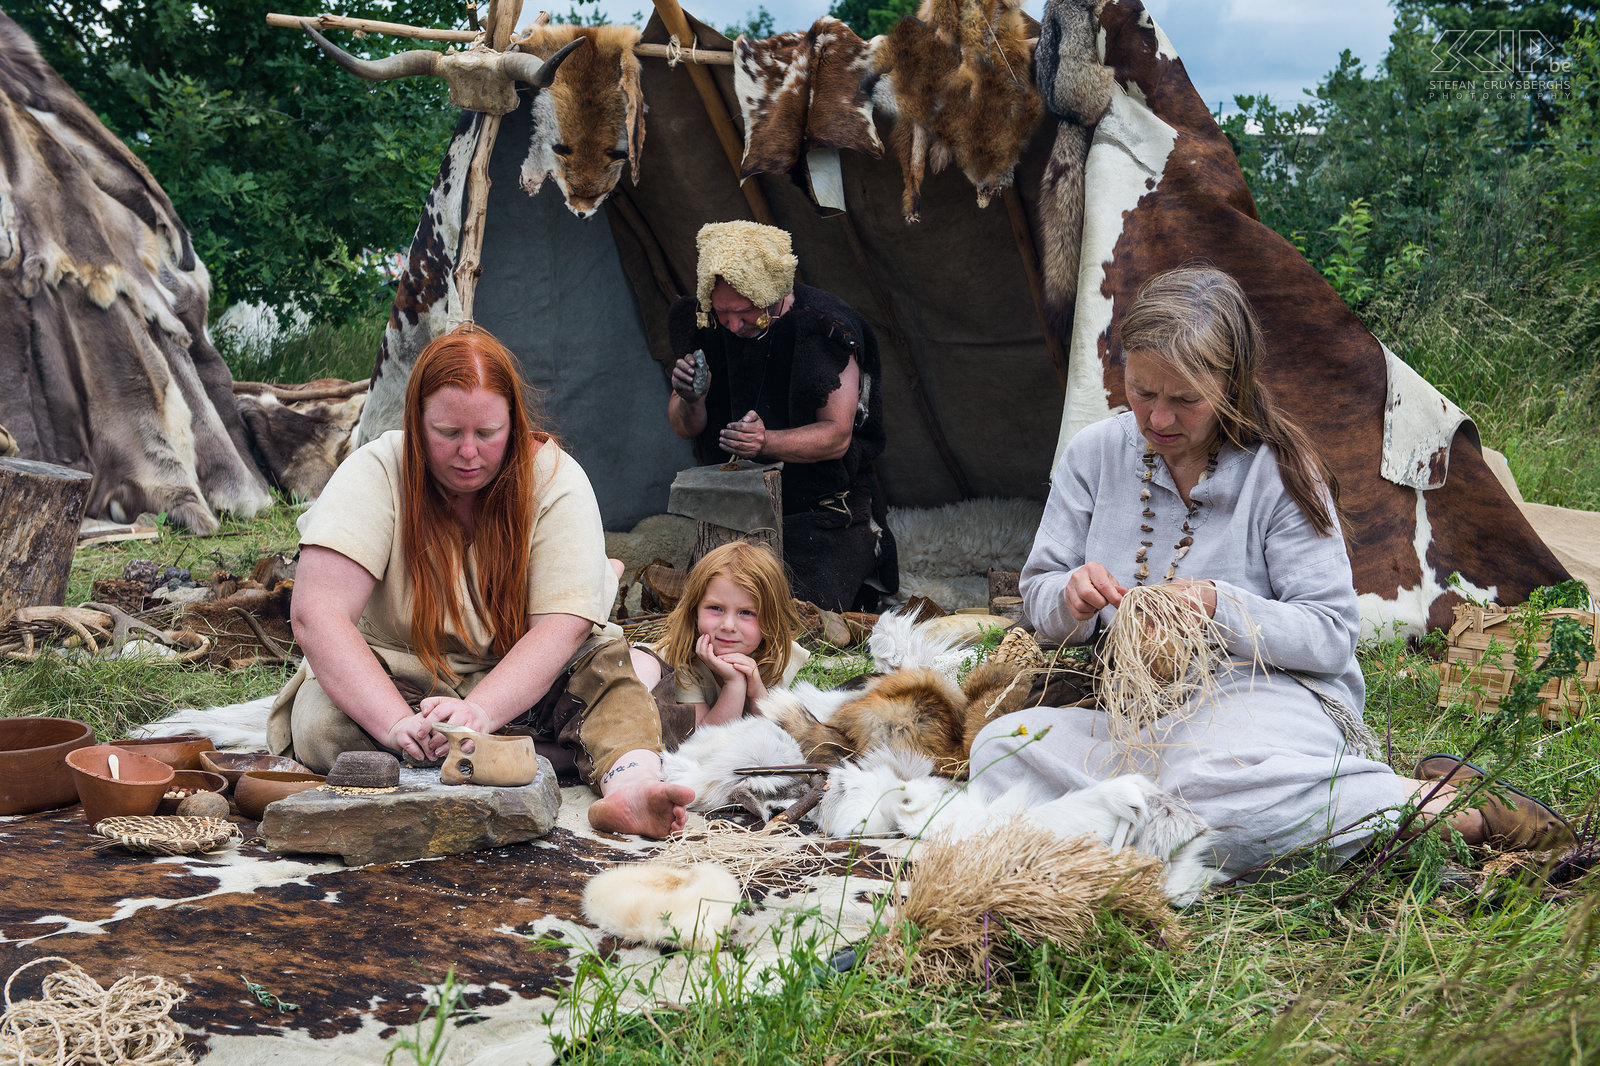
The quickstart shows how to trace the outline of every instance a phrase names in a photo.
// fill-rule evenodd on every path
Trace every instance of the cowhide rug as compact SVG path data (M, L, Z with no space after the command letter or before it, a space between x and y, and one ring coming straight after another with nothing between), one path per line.
M557 827L541 841L439 859L355 868L322 857L273 855L252 842L214 855L164 858L93 848L79 808L0 819L0 844L9 876L0 879L0 971L7 975L35 957L58 955L73 960L104 986L127 974L157 974L178 982L189 992L172 1014L189 1036L191 1051L210 1066L313 1061L322 1066L380 1063L395 1036L417 1023L434 988L453 966L471 1014L457 1019L445 1062L455 1065L553 1062L549 1036L572 1026L571 1011L557 1009L556 994L572 982L576 958L593 946L634 977L658 973L650 1000L691 1000L706 957L621 945L586 924L580 897L590 876L612 864L646 858L654 844L596 833L587 827L588 789L568 788ZM759 957L784 952L813 930L820 959L869 933L875 899L889 887L887 865L841 847L837 864L801 883L752 883L745 892L758 908L737 921L733 937ZM19 977L12 998L36 996L42 965ZM280 1011L261 1003L245 984L249 981L298 1009ZM534 948L530 937L558 937L565 948Z

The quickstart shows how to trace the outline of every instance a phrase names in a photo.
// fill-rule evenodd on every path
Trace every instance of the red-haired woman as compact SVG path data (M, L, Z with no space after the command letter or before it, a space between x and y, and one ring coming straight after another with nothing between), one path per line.
M692 791L660 781L661 725L655 703L632 671L627 644L608 619L618 582L605 554L601 519L591 486L580 466L530 420L514 356L487 331L467 324L430 343L409 376L402 431L390 431L349 456L299 523L302 543L291 619L306 662L276 700L269 722L269 747L324 772L341 751L387 749L424 761L441 757L448 744L432 723L449 722L487 733L514 727L553 743L539 749L574 767L601 797L589 810L595 828L662 837L681 828Z

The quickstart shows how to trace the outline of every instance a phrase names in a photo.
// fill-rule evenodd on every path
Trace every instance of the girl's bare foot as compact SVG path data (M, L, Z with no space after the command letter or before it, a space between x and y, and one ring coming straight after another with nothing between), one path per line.
M685 786L669 784L660 780L646 780L621 786L594 802L589 809L589 824L597 830L662 839L683 829L686 822L687 806L695 797L694 791Z

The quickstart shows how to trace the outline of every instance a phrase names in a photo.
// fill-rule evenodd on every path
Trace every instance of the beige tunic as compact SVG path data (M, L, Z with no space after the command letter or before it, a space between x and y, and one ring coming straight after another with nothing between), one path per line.
M570 677L559 679L550 693L527 693L529 706L555 704L555 709L534 715L530 724L575 749L582 775L595 780L626 749L660 750L660 726L647 690L631 675L619 627L607 621L619 582L605 555L603 528L591 485L577 462L548 441L535 457L536 515L531 533L527 614L570 614L592 622L592 634L567 665ZM325 547L349 557L377 581L357 628L411 703L429 694L466 696L496 664L490 631L475 607L476 554L469 546L455 596L465 607L462 633L446 620L444 648L447 662L462 680L435 684L412 654L410 616L414 592L404 560L400 523L404 434L392 430L351 455L336 471L316 503L298 520L302 544ZM375 742L333 705L305 662L275 702L268 724L269 747L323 770L340 751L376 747ZM557 688L576 698L564 701Z

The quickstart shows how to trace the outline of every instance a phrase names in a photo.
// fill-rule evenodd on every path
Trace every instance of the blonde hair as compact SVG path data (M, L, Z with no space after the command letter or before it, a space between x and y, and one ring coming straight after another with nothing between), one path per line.
M780 560L767 548L738 539L711 550L692 567L681 596L667 620L666 634L656 646L663 659L673 668L680 684L693 684L690 674L695 660L698 609L711 580L722 576L749 594L756 600L757 619L762 638L754 656L763 683L769 687L779 685L789 664L791 645L800 626L790 586Z
M1231 276L1215 268L1191 266L1162 273L1146 281L1121 321L1120 333L1122 352L1148 352L1166 363L1204 397L1219 418L1221 434L1236 447L1245 448L1264 443L1272 447L1284 486L1320 536L1330 536L1334 531L1339 493L1337 480L1303 429L1276 406L1258 376L1264 348L1261 328L1241 288Z

